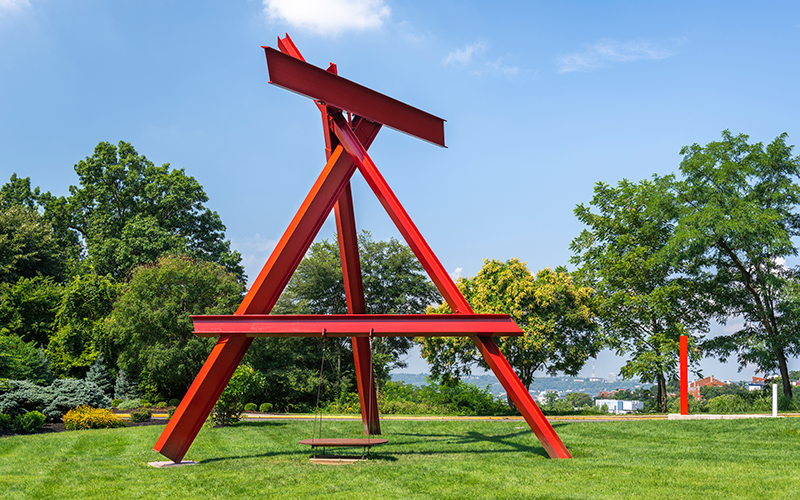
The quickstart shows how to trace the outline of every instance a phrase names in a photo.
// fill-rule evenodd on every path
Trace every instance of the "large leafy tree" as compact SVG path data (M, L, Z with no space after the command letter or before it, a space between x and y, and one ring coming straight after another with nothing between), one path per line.
M63 250L60 240L50 224L39 214L35 208L26 203L7 204L5 196L0 193L0 282L16 283L20 278L33 278L37 276L51 276L60 281L65 278L70 260Z
M393 238L386 241L374 241L368 231L361 231L358 240L366 306L368 314L408 314L424 312L428 305L440 301L441 297L425 273L424 269L408 246ZM290 281L274 312L300 314L347 314L347 307L338 245L336 241L325 240L313 244ZM413 344L407 337L373 339L375 376L380 381L388 380L390 369L405 367L404 358ZM335 354L334 365L337 369L337 377L347 376L347 371L352 369L352 356L348 339L330 339L330 351Z
M145 396L161 400L182 397L211 351L215 339L198 337L193 334L193 325L189 315L232 314L242 299L244 287L237 277L219 264L196 260L186 256L161 256L155 264L141 266L135 269L106 321L105 328L108 345L104 350L106 359L116 359L118 368L124 370L129 377L138 378Z
M744 327L731 335L721 335L704 344L723 359L735 354L740 364L754 363L761 372L780 372L785 396L792 396L787 357L799 352L800 330L794 328L792 314L796 294L786 289L792 274L781 264L786 257L797 255L797 247L792 239L800 234L800 217L797 213L800 191L797 181L800 170L800 158L792 155L792 147L786 144L787 134L782 134L765 147L762 143L749 144L746 134L733 135L726 129L721 139L703 146L696 144L682 148L683 159L680 168L684 178L679 190L681 209L672 247L685 258L695 261L696 268L711 269L712 276L708 283L713 289L714 300L723 308L717 316L722 323L730 317L742 317Z
M631 356L620 372L627 378L638 376L644 382L655 382L657 386L657 404L659 411L666 411L667 379L677 374L677 355L680 334L690 334L694 343L698 335L707 331L707 310L696 281L687 278L685 270L676 263L666 248L673 236L678 214L678 206L673 192L674 178L657 177L639 182L621 181L615 187L602 183L596 185L590 206L578 205L574 213L588 227L570 244L574 255L572 262L580 267L576 274L596 289L595 304L604 334L604 342L620 355Z
M102 141L96 147L93 155L77 163L74 168L79 178L79 186L71 186L69 197L55 197L47 193L38 196L39 203L45 207L45 216L51 219L56 230L69 230L77 233L85 244L89 262L97 274L109 274L125 280L136 265L154 263L160 255L167 253L185 253L195 258L219 263L242 279L243 273L238 252L231 251L229 242L223 238L225 229L217 213L204 206L208 198L202 187L194 177L187 176L183 169L171 169L168 163L158 167L135 150L129 143L121 142L116 146Z
M11 334L17 335L26 342L31 343L37 348L43 348L47 346L50 337L56 329L56 315L63 293L63 285L56 282L50 277L35 277L33 278L21 278L15 283L0 283L0 328Z
M476 313L508 313L524 332L524 336L497 338L498 346L527 388L532 383L536 371L544 370L551 374L559 372L574 375L582 368L588 358L596 355L600 346L597 329L591 305L593 290L588 287L577 285L563 268L541 270L534 276L522 261L512 259L506 262L486 259L480 272L473 278L460 279L456 284ZM432 377L454 380L470 373L475 363L485 369L489 368L469 338L459 337L421 338L423 357L430 363ZM450 309L445 303L437 307L428 309L432 313L450 313Z

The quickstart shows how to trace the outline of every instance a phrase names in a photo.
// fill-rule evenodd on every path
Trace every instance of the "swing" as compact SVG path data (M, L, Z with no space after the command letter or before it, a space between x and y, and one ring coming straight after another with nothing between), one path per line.
M374 438L369 433L366 438L322 438L322 416L320 412L320 400L326 350L327 334L323 329L322 338L322 358L319 377L318 390L312 433L312 438L300 440L298 444L310 446L314 454L309 460L318 463L348 463L358 461L366 461L369 452L373 446L388 443L388 439ZM326 455L326 448L344 448L347 447L362 447L362 457ZM373 379L373 332L371 328L369 337L370 343L370 379ZM317 437L317 421L319 417L319 437ZM319 448L322 448L322 455L317 454ZM369 405L372 399L368 398Z

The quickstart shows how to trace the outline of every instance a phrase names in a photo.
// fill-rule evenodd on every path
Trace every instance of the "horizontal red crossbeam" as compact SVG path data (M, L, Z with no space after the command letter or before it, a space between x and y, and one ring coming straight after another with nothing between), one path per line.
M435 116L365 87L322 69L268 47L262 47L265 49L269 74L271 83L286 89L325 103L329 106L344 110L372 121L444 147L444 120Z
M192 316L196 335L204 337L242 335L249 337L305 337L320 336L324 330L327 336L344 337L358 337L369 336L371 331L374 336L382 337L397 336L407 337L430 336L519 336L524 334L508 314L458 314L436 315L417 314L403 315L378 315L364 314L342 315L247 315L214 315Z

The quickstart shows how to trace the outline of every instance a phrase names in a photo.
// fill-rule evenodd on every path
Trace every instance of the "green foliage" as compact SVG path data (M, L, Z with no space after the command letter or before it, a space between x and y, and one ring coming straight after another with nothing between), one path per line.
M50 277L37 276L32 278L22 278L14 283L0 283L0 329L7 334L15 334L27 342L33 342L37 348L46 347L52 334L55 330L56 318L56 312L63 293L63 286L57 283Z
M180 400L176 398L175 398L168 400L168 406L172 407L176 407L180 404Z
M247 412L255 412L258 408L258 406L254 403L248 403L244 405L244 411Z
M655 176L651 181L646 180L635 183L622 179L615 188L603 183L596 184L590 208L579 204L575 209L576 216L588 227L569 245L575 255L570 262L580 266L577 276L596 290L595 305L605 336L605 344L621 355L631 355L630 361L620 370L624 378L639 377L643 383L657 383L657 402L660 413L666 411L667 394L666 387L667 379L676 375L679 338L681 334L702 334L708 330L707 310L712 306L702 300L703 296L695 282L687 278L685 266L675 262L667 248L675 230L679 207L674 194L675 182L672 176L662 177ZM694 362L699 361L699 353L692 348L691 357ZM691 335L690 340L693 345L697 343L697 337Z
M139 409L131 412L129 417L131 422L137 423L146 421L151 419L152 415L152 411L145 409Z
M111 399L105 395L100 387L91 382L77 379L60 379L54 381L48 389L52 398L42 411L47 415L49 419L59 420L68 411L73 408L84 405L90 406L96 408L108 408L111 404Z
M167 403L163 401L156 403L155 408L159 409L163 409L167 407Z
M119 410L129 410L139 408L145 405L137 398L133 398L135 399L126 400L119 404L118 407Z
M703 399L699 400L695 399L693 395L689 394L688 407L689 414L705 413L709 412L708 401ZM668 403L668 413L680 413L681 409L681 404L680 397L672 397Z
M27 413L33 411L42 411L48 403L52 400L52 396L51 392L48 388L39 386L31 382L22 380L0 380L0 413L14 416Z
M506 262L487 259L476 277L458 280L457 285L476 313L508 313L525 333L519 337L499 337L494 339L525 386L529 387L537 370L545 370L552 375L558 372L576 375L589 357L596 355L600 346L591 305L592 289L574 284L571 276L562 269L552 270L547 268L538 272L534 277L523 262L512 259ZM466 337L448 337L444 338L421 338L422 355L431 365L431 373L434 378L441 377L446 382L468 374L475 363L488 370L489 366L478 353L471 339ZM446 303L436 308L430 308L428 312L447 313L451 311Z
M13 420L13 416L11 415L0 413L0 430L12 429L11 428Z
M792 396L786 357L800 355L800 305L800 295L788 285L795 281L794 273L782 265L782 260L798 254L793 238L800 233L800 217L796 216L800 199L800 186L797 181L800 170L800 157L792 157L792 146L786 145L787 134L782 134L765 147L762 143L748 144L748 136L741 134L735 136L725 129L721 140L702 146L695 144L682 148L681 171L684 177L678 191L682 209L671 249L699 270L694 278L703 281L720 308L716 318L723 322L733 315L744 318L744 326L735 333L715 337L704 344L704 348L718 355L722 361L735 354L740 365L756 365L758 371L768 373L778 371L783 379L784 395Z
M61 250L61 245L50 223L43 219L36 209L21 204L6 206L0 197L0 282L15 283L22 278L33 278L39 276L49 276L58 281L63 279L67 271L68 263Z
M122 399L113 399L111 405L114 408L118 408L119 406L123 401Z
M11 428L15 433L24 434L33 432L42 428L46 419L45 415L37 411L32 411L24 414L19 414L13 417L13 420L11 424Z
M103 351L112 352L104 330L104 320L111 311L113 303L117 296L119 288L109 277L92 274L82 274L74 277L65 285L56 316L56 330L49 340L47 351L53 371L57 376L83 378ZM104 392L110 394L110 379L106 382L107 374L102 380Z
M105 368L103 356L99 354L94 363L90 368L85 379L87 382L91 382L98 386L106 395L113 395L114 385L111 376Z
M114 395L116 399L128 400L138 398L139 394L138 387L138 380L132 377L124 370L120 370L117 378L115 382Z
M261 374L250 366L246 364L241 364L237 368L219 399L215 405L211 415L212 420L218 425L225 426L230 425L240 420L244 409L245 401L262 391L265 380Z
M463 415L504 415L513 413L504 402L496 401L486 388L481 389L474 385L460 381L455 381L447 383L438 383L429 379L427 384L420 387L400 382L390 382L384 385L378 395L379 412L383 414L440 414ZM354 394L356 403L358 402L357 394ZM355 412L359 411L357 406Z
M163 256L154 264L136 269L106 323L105 328L114 347L119 353L118 366L128 374L139 374L140 387L147 389L144 395L157 401L182 396L189 387L213 347L215 339L198 337L193 334L192 314L230 314L236 309L244 291L242 283L218 264L194 260L185 256Z
M0 379L4 378L29 381L36 384L48 384L52 379L49 370L49 365L41 350L37 348L33 342L26 342L15 334L4 334L5 330L0 330Z
M270 412L274 406L270 403L263 403L258 407L259 412L264 413Z
M124 280L137 265L154 263L163 253L186 253L197 259L217 262L241 279L243 275L239 252L231 251L229 242L224 239L225 227L217 214L204 206L208 198L201 185L192 177L186 175L183 169L170 169L168 163L158 167L137 152L129 143L121 142L116 146L102 141L96 147L93 155L75 164L80 186L70 186L70 197L56 198L48 194L40 196L40 202L45 208L45 214L53 218L54 225L68 227L77 232L86 243L89 261L98 274L110 274Z
M718 414L746 413L752 410L751 405L747 399L739 395L731 394L725 394L709 400L707 405L709 413Z
M592 397L588 394L580 392L567 393L565 399L573 408L594 407L594 402Z

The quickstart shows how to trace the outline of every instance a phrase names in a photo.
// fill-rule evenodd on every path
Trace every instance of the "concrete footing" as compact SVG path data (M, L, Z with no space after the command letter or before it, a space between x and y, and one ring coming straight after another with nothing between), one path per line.
M199 463L194 461L189 460L185 460L179 463L171 461L162 461L148 462L148 465L158 468L165 468L187 466L192 465L196 465Z

